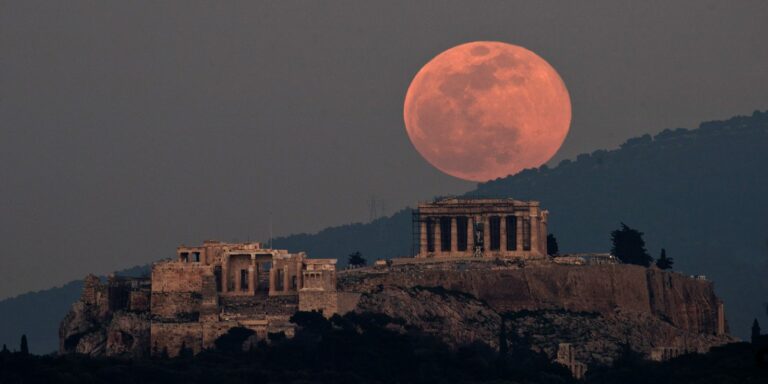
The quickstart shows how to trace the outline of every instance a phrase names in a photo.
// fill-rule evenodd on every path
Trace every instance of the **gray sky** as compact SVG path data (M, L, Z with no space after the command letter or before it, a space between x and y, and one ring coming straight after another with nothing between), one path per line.
M768 108L768 1L692 1L496 2L358 1L192 2L24 1L0 1L0 243L0 298L69 281L90 272L101 273L173 255L175 245L213 238L228 240L267 239L270 209L276 236L368 219L371 195L384 200L390 213L419 199L469 190L474 185L442 174L423 161L407 139L402 122L402 102L410 80L424 63L448 47L474 40L497 40L524 46L542 56L559 71L572 97L573 120L570 134L554 162L600 148L612 148L632 136Z

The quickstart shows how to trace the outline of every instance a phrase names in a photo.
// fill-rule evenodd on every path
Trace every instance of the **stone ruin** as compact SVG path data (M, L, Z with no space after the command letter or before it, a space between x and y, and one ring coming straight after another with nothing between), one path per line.
M398 318L455 346L480 340L496 348L501 318L512 313L522 314L514 319L515 331L536 341L533 347L568 367L577 378L584 373L587 365L610 363L619 349L614 341L629 337L638 351L653 359L668 359L684 351L705 351L711 346L729 342L723 304L716 296L711 282L653 268L624 265L608 254L581 254L552 258L546 255L547 211L540 208L538 202L523 202L510 199L442 200L420 205L414 216L415 257L394 258L363 268L337 270L336 259L309 259L306 254L266 248L260 243L229 243L206 240L201 246L178 246L175 259L154 263L150 278L109 277L104 283L94 276L87 276L81 299L75 304L60 326L60 352L113 356L178 355L184 348L196 353L215 346L216 339L238 326L254 332L250 342L269 339L271 334L293 335L296 327L289 319L298 311L317 311L328 317L349 312L377 312Z
M413 214L413 227L416 247L416 257L422 258L433 257L442 258L461 257L541 259L547 256L546 246L548 211L541 209L538 201L522 201L511 199L470 199L448 198L420 204Z
M348 310L349 305L354 305L354 294L351 301L344 299L348 296L336 292L336 259L309 259L304 252L290 253L286 250L266 249L259 243L226 243L215 241L207 241L197 247L178 247L176 260L157 263L152 268L151 321L151 342L153 354L167 352L171 357L184 346L195 353L214 346L215 340L234 327L243 327L254 331L258 339L265 339L270 333L282 333L293 336L294 325L288 321L297 310L322 312L327 316Z

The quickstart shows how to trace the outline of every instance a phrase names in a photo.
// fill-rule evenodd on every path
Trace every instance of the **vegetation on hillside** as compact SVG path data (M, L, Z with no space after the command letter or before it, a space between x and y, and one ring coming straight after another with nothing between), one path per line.
M316 313L299 312L291 319L300 326L295 338L272 337L270 343L262 342L243 350L244 341L253 333L237 329L216 341L217 350L205 351L196 356L185 350L176 358L163 357L137 360L106 358L91 358L79 355L59 356L37 356L3 350L0 354L0 382L5 384L28 383L142 383L388 383L576 383L566 368L552 362L544 355L531 351L524 340L515 339L510 343L502 342L499 352L480 342L453 349L433 337L407 328L402 321L377 314L350 314L327 319ZM628 348L626 354L611 366L589 368L585 383L764 383L768 378L768 370L756 367L753 347L745 342L716 348L704 355L687 355L662 363L643 360ZM508 340L503 328L499 337Z

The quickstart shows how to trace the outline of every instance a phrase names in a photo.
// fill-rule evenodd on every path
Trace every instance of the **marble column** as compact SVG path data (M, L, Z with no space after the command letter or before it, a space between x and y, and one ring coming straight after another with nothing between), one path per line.
M451 241L450 245L451 249L450 248L451 253L455 252L458 250L457 239L457 219L456 217L452 217L450 218L451 222Z
M256 290L256 259L255 254L251 254L251 263L248 269L249 273L248 277L249 291L252 295Z
M296 291L300 290L303 286L303 257L296 259L295 269L296 283L296 288L295 286Z
M283 287L284 291L288 291L291 289L290 280L291 275L290 272L289 264L285 263L287 264L283 270Z
M490 232L490 225L489 215L482 216L483 224L483 232L484 236L483 243L483 250L484 256L489 254L490 248L490 237L491 239Z
M506 224L506 216L502 215L499 216L500 224L500 252L506 252L507 250L507 238L506 233L507 229Z
M442 236L440 222L439 218L433 222L434 235L433 240L434 238L434 253L439 255L442 251Z
M531 235L530 233L531 239L531 251L535 254L540 252L539 245L540 245L539 240L539 236L540 224L538 216L531 216Z
M273 258L272 263L270 270L269 281L269 293L273 295L276 291L277 268L276 267Z
M222 273L221 277L222 289L222 293L227 293L228 291L229 269L229 256L225 254L222 258Z
M467 220L467 251L471 256L474 252L475 237L474 224L474 217L468 215Z
M516 250L523 250L523 229L525 224L524 221L524 217L520 215L516 215Z
M419 246L419 256L425 257L427 253L427 224L425 219L420 219Z
M242 269L235 269L234 272L234 281L235 285L234 287L234 291L240 293L242 290Z

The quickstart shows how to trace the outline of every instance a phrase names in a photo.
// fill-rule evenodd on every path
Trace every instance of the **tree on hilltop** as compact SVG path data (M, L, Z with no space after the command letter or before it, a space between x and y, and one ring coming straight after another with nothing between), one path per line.
M367 261L364 257L363 259L361 252L357 251L348 256L348 266L353 267L361 267L366 265Z
M643 239L643 233L635 229L629 227L622 222L620 229L614 230L611 234L612 246L611 253L624 263L629 264L641 265L646 267L650 266L653 259L648 253L645 247L645 242Z
M674 262L673 258L669 257L667 257L666 252L664 248L663 249L662 247L660 256L656 261L656 265L659 269L666 270L671 269L674 263Z
M550 257L551 256L559 255L559 249L556 237L555 238L554 234L550 233L549 235L548 233L546 240L547 253Z
M27 355L29 354L28 343L26 334L23 334L21 337L20 348L20 353L23 355Z

